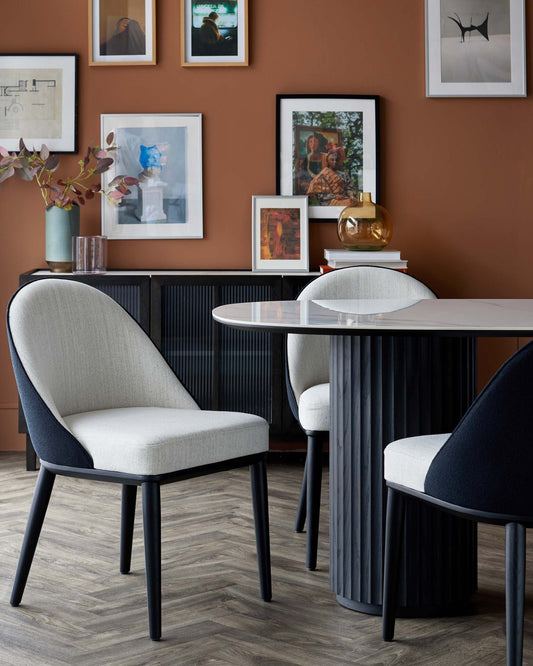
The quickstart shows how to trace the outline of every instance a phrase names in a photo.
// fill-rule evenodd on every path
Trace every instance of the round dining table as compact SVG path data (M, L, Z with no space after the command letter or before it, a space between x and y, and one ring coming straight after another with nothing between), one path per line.
M533 336L533 299L404 299L336 300L251 302L223 305L212 310L215 321L235 328L330 336L330 584L340 604L350 609L373 614L381 614L383 556L386 494L383 476L383 448L395 439L423 434L451 432L476 396L476 341L479 336L511 337ZM420 616L461 613L468 609L477 586L477 533L475 523L443 513L413 499L406 504L403 568L400 579L398 616Z

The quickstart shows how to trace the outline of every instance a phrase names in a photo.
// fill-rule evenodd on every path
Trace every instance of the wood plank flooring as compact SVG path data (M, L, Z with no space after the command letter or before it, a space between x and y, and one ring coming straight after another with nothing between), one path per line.
M336 604L328 583L327 477L325 473L318 570L312 573L305 570L305 535L292 532L302 466L277 463L269 465L270 514L273 567L273 602L267 605L259 599L248 471L240 470L162 487L163 641L154 644L147 636L143 548L139 498L131 575L118 574L120 486L58 477L21 607L12 609L8 603L13 577L37 473L25 472L23 454L0 454L0 664L13 666L98 665L135 666L144 664L238 666L247 664L321 666L404 664L409 665L505 664L504 565L503 528L480 526L479 549L479 584L475 614L469 616L397 621L395 643L382 643L380 618L352 612ZM533 573L529 573L527 585L524 664L533 664Z

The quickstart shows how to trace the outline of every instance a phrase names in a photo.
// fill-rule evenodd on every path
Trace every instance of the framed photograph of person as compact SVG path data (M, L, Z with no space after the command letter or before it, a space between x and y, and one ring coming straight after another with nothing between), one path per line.
M19 139L23 138L28 149L40 149L43 144L56 153L77 153L77 76L78 54L0 54L0 145L10 151L19 151Z
M104 189L118 175L126 175L139 180L121 200L118 205L112 205L102 196L102 234L111 239L203 238L202 189L202 114L103 114L101 118L102 146L108 134L113 133L116 146L113 166L101 176Z
M253 196L252 201L252 265L253 271L274 272L307 272L309 268L308 200L306 196Z
M156 0L89 0L89 65L156 65L156 21L155 10Z
M426 97L483 97L526 96L525 4L524 0L425 0L426 20Z
M181 0L181 66L248 66L248 0L220 0L216 2L207 2L203 0Z
M277 194L285 196L309 196L309 221L336 221L342 209L354 201L359 191L370 192L374 201L379 204L379 96L329 95L277 95L276 117L277 121Z

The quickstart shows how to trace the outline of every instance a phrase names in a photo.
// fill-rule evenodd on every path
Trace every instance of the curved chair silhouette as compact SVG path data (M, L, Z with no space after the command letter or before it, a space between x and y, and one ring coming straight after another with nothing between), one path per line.
M22 406L31 438L41 462L41 466L12 592L11 605L20 604L56 475L64 475L122 484L122 511L120 561L120 573L128 573L130 568L137 485L142 488L147 593L150 637L154 640L161 638L161 538L160 485L244 465L250 465L261 593L265 601L271 600L270 556L268 526L267 484L264 459L268 446L268 423L255 415L201 410L176 377L152 342L130 315L108 296L87 285L64 279L46 279L28 284L13 295L8 308L8 332L11 355Z
M307 435L307 455L294 531L302 532L307 518L307 544L306 567L313 571L316 567L320 505L323 447L329 432L329 336L287 334L287 391L292 412ZM387 268L372 266L354 266L329 272L319 277L304 288L297 300L336 299L417 298L436 298L434 292L421 282L407 274Z
M387 641L393 640L403 526L403 507L406 494L456 515L480 522L506 525L506 604L507 626L507 663L514 666L522 663L525 568L525 528L533 526L533 498L531 476L533 465L533 449L531 438L533 431L533 343L518 351L503 365L476 399L452 433L405 438L391 443L385 449L384 475L388 487L383 602L383 638Z

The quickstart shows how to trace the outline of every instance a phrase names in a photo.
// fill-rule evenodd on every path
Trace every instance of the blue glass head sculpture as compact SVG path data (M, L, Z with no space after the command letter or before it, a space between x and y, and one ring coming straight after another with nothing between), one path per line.
M140 158L139 160L141 165L144 169L153 168L162 168L161 157L161 153L156 145L150 146L140 145Z

